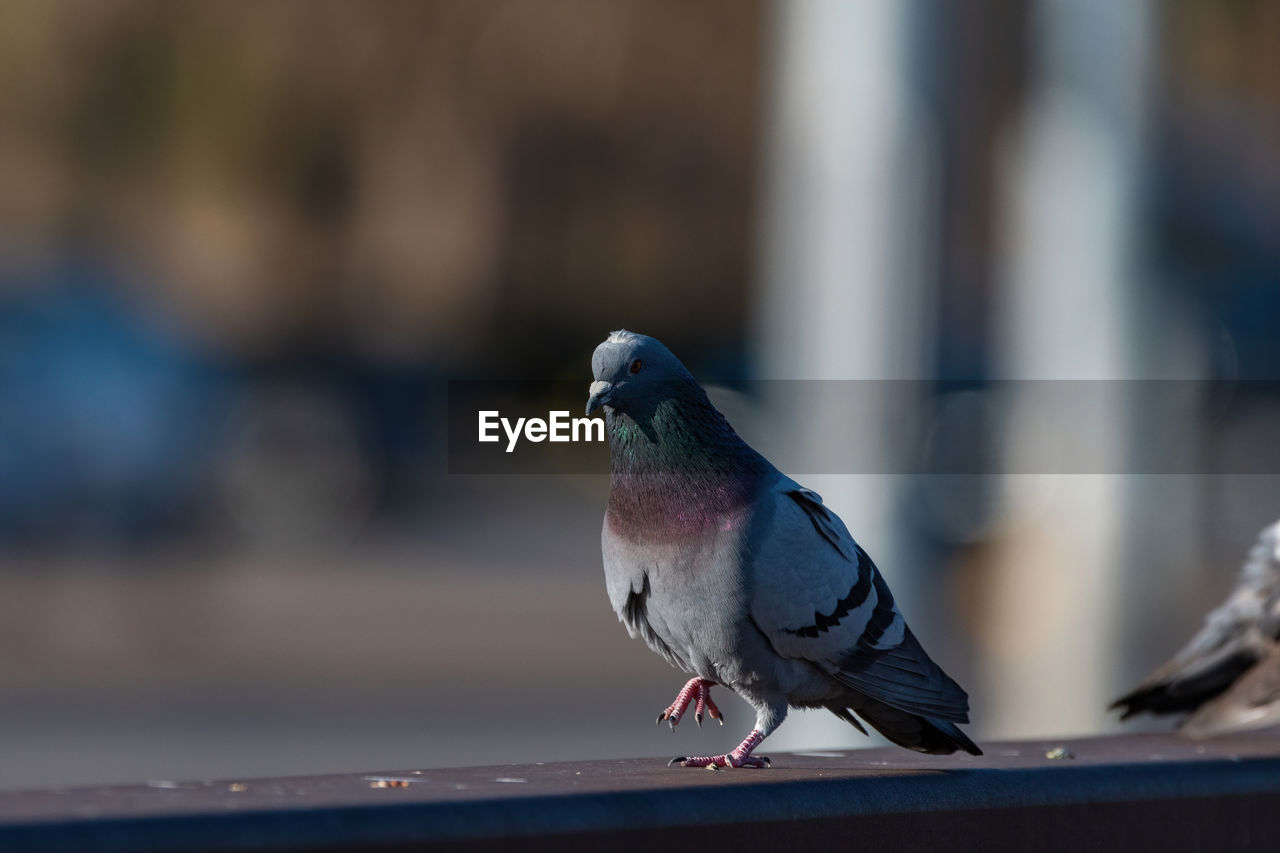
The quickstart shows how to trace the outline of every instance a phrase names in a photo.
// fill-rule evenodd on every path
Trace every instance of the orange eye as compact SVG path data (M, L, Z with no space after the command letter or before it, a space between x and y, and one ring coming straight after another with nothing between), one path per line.
M631 374L635 374L639 372L643 366L641 359L636 359L630 364L629 371Z

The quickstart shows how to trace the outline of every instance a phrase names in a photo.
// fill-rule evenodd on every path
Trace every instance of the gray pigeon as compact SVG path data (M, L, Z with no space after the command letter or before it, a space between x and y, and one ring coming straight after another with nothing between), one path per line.
M1145 711L1153 714L1188 713L1179 730L1196 738L1280 723L1280 526L1280 521L1263 530L1241 571L1236 586L1225 602L1207 615L1205 624L1184 648L1144 680L1137 688L1114 702L1110 708L1122 710L1122 720Z
M602 531L603 558L609 599L631 636L640 638L673 665L693 675L659 719L675 727L692 703L699 726L705 713L724 722L709 693L714 684L732 689L756 710L755 727L736 749L721 756L679 756L670 763L696 767L764 767L770 762L752 752L784 719L790 707L825 708L866 734L859 717L896 744L926 753L951 754L959 748L977 756L982 752L955 724L968 722L968 697L929 657L908 628L876 566L818 495L785 476L739 437L679 360L655 338L618 330L594 351L587 413L604 406L611 453L611 488Z

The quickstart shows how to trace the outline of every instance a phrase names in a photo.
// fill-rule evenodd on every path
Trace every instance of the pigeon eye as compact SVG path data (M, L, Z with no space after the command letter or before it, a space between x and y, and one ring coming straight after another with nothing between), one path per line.
M630 364L629 371L631 374L635 374L639 372L643 365L641 359L636 359Z

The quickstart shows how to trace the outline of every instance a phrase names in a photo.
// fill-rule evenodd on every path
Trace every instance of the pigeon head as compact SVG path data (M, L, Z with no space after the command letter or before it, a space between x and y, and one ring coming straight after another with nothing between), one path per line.
M593 377L586 414L603 406L610 449L611 503L617 518L703 518L717 502L743 500L772 466L741 440L683 364L657 339L625 331L614 332L596 348L592 358Z
M651 409L657 402L698 386L682 363L660 342L652 337L621 330L614 332L595 349L592 357L593 381L590 386L586 413L590 414L602 405L616 411L633 413Z

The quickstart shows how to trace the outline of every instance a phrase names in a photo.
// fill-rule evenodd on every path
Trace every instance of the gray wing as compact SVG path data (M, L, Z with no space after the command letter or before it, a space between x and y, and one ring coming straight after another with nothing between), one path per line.
M1188 718L1179 730L1193 737L1205 737L1280 724L1280 656L1274 646L1260 661L1219 696L1206 703Z
M820 496L783 477L775 492L776 510L767 548L757 562L751 599L751 617L781 657L811 661L848 688L899 710L947 721L968 722L968 701L966 693L930 659L905 623L889 589L870 557L851 537L841 520L823 504Z
M1122 709L1122 720L1143 711L1159 714L1193 710L1222 693L1269 652L1280 630L1280 523L1264 529L1243 567L1235 587L1224 603L1209 613L1201 630L1172 658L1152 673L1134 690L1118 699L1110 707Z

